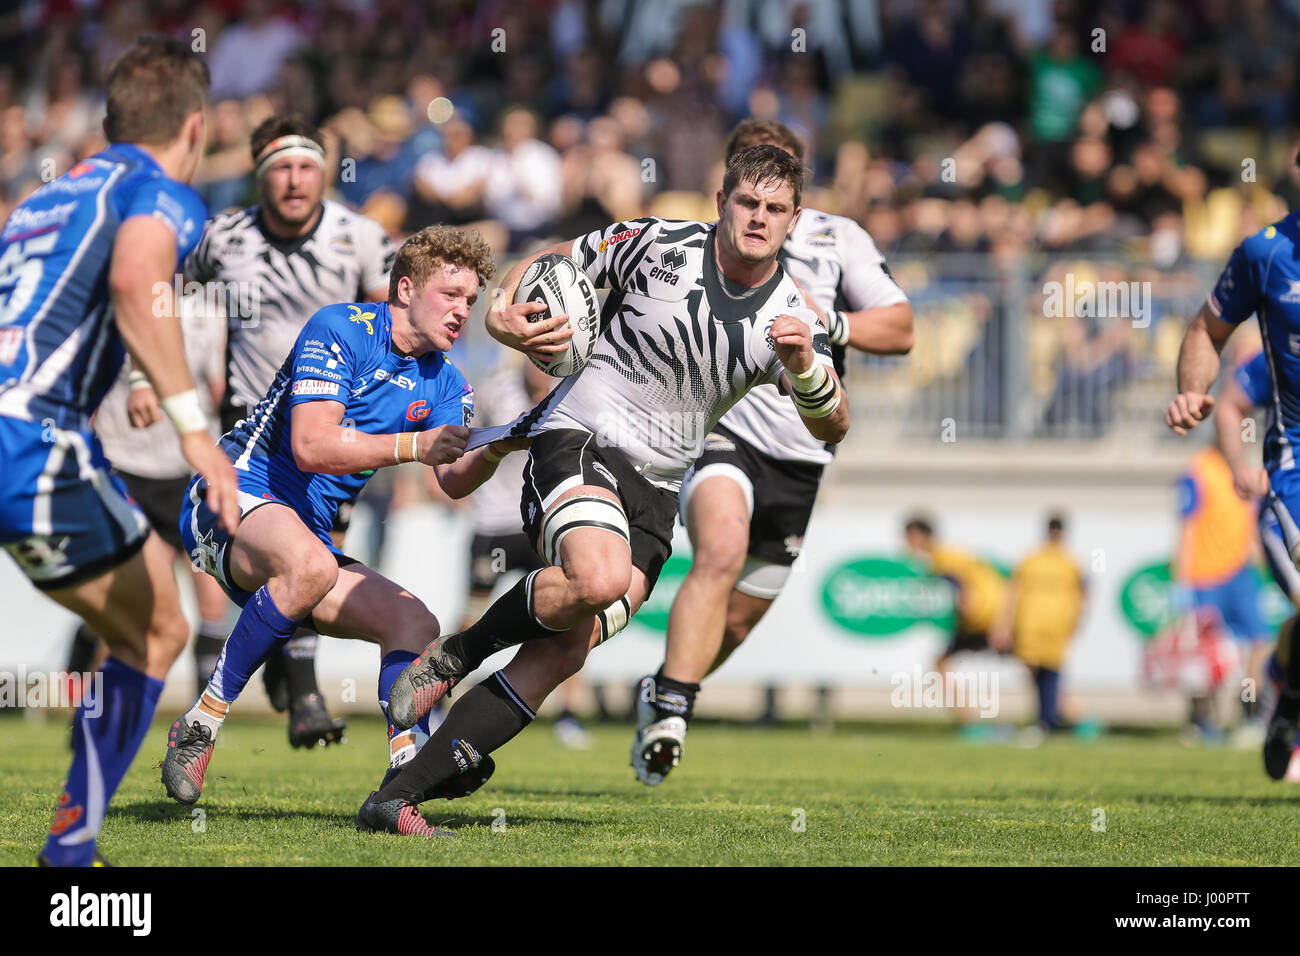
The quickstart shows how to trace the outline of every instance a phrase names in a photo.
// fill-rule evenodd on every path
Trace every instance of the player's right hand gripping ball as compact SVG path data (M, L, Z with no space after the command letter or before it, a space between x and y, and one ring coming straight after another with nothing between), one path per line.
M528 267L518 286L514 299L515 303L530 301L545 305L547 309L529 315L529 322L541 321L556 315L567 314L572 332L568 349L547 362L531 359L539 369L555 377L567 377L580 371L590 358L598 337L600 314L599 303L594 286L585 273L570 256L552 253L541 256Z

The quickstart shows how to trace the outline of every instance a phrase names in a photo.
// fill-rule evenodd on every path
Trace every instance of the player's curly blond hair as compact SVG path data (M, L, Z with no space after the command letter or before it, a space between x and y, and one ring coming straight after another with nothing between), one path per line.
M396 302L398 282L404 276L409 277L415 290L422 288L439 264L448 264L473 269L478 276L480 288L492 277L496 269L489 247L477 231L434 225L425 228L410 236L399 249L390 275L389 304Z

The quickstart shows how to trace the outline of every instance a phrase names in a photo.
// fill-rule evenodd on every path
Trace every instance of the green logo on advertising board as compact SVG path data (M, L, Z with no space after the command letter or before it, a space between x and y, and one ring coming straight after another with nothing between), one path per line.
M1159 561L1139 568L1126 579L1120 594L1120 609L1123 616L1143 638L1151 637L1172 618L1172 585L1168 561Z
M671 607L679 589L691 566L691 557L689 552L684 554L675 553L665 562L658 580L652 592L633 619L637 624L666 635Z
M1151 638L1174 618L1173 597L1173 584L1168 561L1158 561L1136 568L1124 582L1119 599L1121 613L1142 639ZM1259 588L1259 608L1265 624L1270 628L1277 628L1293 611L1291 603L1270 577L1253 565L1250 570Z
M948 581L932 576L912 561L876 556L866 556L841 565L831 571L825 579L822 590L823 607L830 618L846 630L872 637L888 637L923 622L944 629L953 628L954 608L953 588Z

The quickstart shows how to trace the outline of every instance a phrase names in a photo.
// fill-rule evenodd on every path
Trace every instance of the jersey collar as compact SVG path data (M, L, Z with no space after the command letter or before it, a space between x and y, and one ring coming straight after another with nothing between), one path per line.
M319 214L311 229L304 235L286 239L276 236L266 225L261 204L256 205L255 223L258 229L263 235L268 244L287 256L297 252L313 237L320 228L325 218L326 210L324 200L322 200Z
M113 155L144 164L161 173L162 169L160 165L152 155L135 144L122 142L116 142L111 144L103 151L103 155Z
M717 226L709 231L704 245L703 282L711 313L720 321L726 324L741 322L757 314L775 291L785 274L779 261L772 277L742 300L735 300L725 291L716 261L714 246Z

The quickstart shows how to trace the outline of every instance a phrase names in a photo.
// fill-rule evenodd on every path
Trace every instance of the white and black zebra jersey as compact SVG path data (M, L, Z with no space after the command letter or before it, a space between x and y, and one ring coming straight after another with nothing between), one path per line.
M759 384L779 382L783 369L771 342L769 328L779 315L788 314L803 320L813 329L813 344L820 363L833 364L827 333L792 280L780 266L765 284L741 295L727 290L716 264L713 223L645 218L618 223L575 240L571 254L597 286L611 289L601 314L601 335L585 368L568 378L522 420L531 433L572 427L590 432L605 445L619 448L636 470L654 484L676 491L686 470L701 451L705 436L740 397Z
M228 324L226 362L227 402L250 409L262 399L305 323L321 307L340 302L365 301L374 290L385 289L397 251L380 224L328 199L315 227L308 235L291 240L280 240L263 227L259 205L219 216L210 221L199 245L185 262L186 278L217 285L225 304Z
M780 253L781 264L823 312L839 309L850 311L882 307L908 301L906 296L887 271L884 259L867 232L852 219L804 208ZM753 389L723 417L721 424L765 455L778 459L827 465L833 458L833 449L809 434L791 401L771 385Z
M174 479L189 476L193 471L181 451L179 436L172 422L165 418L145 428L136 428L130 422L128 413L130 362L124 362L114 384L100 405L94 417L94 428L114 468L135 476L154 479ZM223 375L221 356L224 337L224 319L219 310L208 310L200 295L186 295L180 301L179 312L188 367L197 387L200 406L208 420L214 441L220 437L212 387Z

